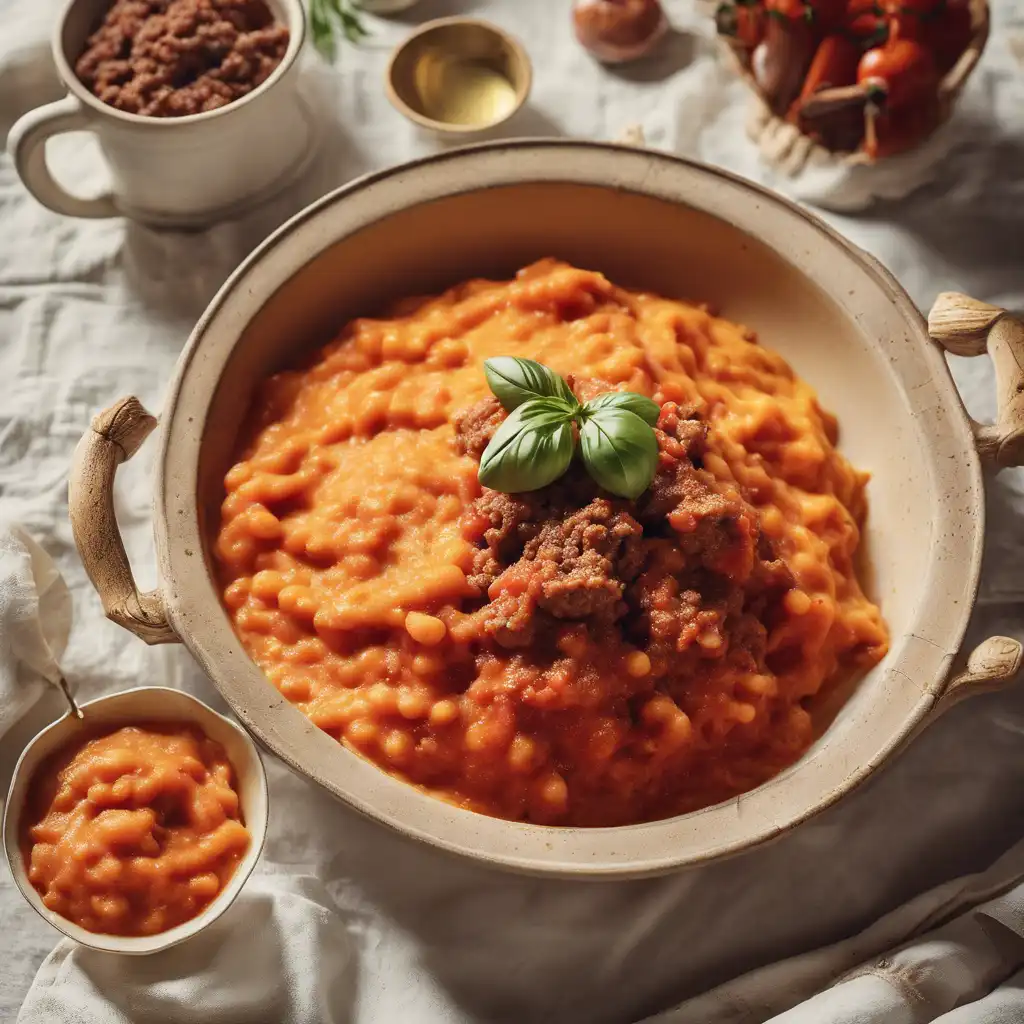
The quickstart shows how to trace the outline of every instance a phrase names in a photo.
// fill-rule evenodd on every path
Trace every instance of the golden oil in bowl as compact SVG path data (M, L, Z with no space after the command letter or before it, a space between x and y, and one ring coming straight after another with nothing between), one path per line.
M440 132L464 134L487 129L507 120L522 106L530 89L531 73L529 61L520 44L496 27L474 19L453 18L428 23L399 47L392 60L388 76L388 94L393 104L406 116L422 126Z
M515 88L502 71L484 62L464 59L440 50L432 50L423 54L416 67L415 83L421 109L428 118L441 123L464 126L488 126L505 119L514 111L517 101Z

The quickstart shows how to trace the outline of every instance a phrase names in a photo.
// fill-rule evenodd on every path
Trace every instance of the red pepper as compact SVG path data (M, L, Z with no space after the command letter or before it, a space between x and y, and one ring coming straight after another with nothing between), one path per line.
M756 2L745 2L739 0L735 3L721 3L716 12L716 24L719 34L730 37L748 50L752 50L764 39L765 27L765 12L763 4Z
M864 132L864 98L844 100L814 112L806 103L823 90L832 90L855 85L861 50L857 43L843 35L825 36L816 51L799 96L790 109L787 119L827 148L836 151L854 151L860 146Z
M793 18L771 10L766 21L765 37L752 54L751 69L755 80L772 111L781 116L786 114L799 93L815 49L813 32L809 21L805 17ZM767 0L777 4L781 0Z
M877 94L887 107L900 107L924 100L936 94L939 77L938 69L930 51L923 45L915 40L893 38L883 47L874 48L863 54L858 65L857 82Z
M843 35L831 35L825 37L818 46L805 79L800 95L801 101L821 89L850 85L857 81L857 74L861 53L860 48L852 41Z

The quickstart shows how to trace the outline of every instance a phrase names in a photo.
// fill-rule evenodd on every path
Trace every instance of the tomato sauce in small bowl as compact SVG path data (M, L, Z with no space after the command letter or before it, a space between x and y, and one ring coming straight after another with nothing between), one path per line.
M184 692L162 688L141 688L84 704L82 720L69 714L40 733L24 752L16 770L4 816L4 846L18 887L37 911L66 935L94 948L127 953L151 953L184 940L215 920L234 900L258 859L266 832L267 790L262 764L252 740L237 726Z

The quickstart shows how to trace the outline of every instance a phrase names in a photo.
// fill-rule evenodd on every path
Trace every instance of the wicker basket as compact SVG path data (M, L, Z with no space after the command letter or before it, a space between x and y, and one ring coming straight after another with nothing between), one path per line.
M870 165L876 162L862 150L854 152L833 152L803 133L793 124L774 114L763 96L753 76L747 51L720 35L721 44L730 66L747 84L755 96L747 123L747 134L758 146L762 159L771 166L791 176L799 174L810 161L819 166L849 167ZM973 31L971 41L956 63L942 79L939 86L939 116L935 126L937 128L948 119L969 76L979 61L989 36L990 18L988 0L971 0Z

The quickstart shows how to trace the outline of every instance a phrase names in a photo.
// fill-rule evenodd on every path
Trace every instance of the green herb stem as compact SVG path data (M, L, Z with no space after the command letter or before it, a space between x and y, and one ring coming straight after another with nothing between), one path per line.
M339 29L346 39L356 44L369 34L353 8L350 0L310 0L310 23L314 45L325 59L332 62L336 53L336 37Z

